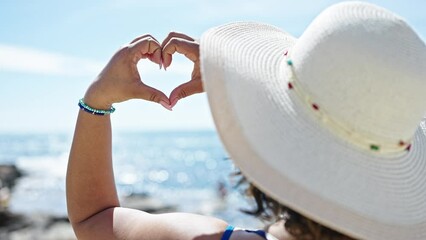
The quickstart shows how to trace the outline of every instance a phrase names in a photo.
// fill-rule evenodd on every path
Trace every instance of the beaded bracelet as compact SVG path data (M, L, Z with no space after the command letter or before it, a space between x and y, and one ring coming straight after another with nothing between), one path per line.
M115 110L115 108L113 106L108 110L95 109L89 106L85 103L84 103L83 99L80 99L78 105L80 108L81 109L91 114L96 115L101 115L112 114Z

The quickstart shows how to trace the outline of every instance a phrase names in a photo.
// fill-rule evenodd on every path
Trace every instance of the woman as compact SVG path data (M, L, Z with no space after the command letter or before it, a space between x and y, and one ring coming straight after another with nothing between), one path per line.
M374 239L426 239L426 123L421 121L426 109L426 80L426 46L414 31L398 16L382 8L366 3L350 2L334 5L321 13L298 40L273 26L255 23L234 23L214 28L204 34L200 44L184 34L172 33L160 44L153 36L145 35L137 38L117 52L87 91L81 103L67 172L67 196L69 217L78 239L349 239L353 238ZM251 191L258 203L257 215L270 214L277 221L264 232L235 229L221 219L185 213L173 213L156 215L120 207L114 182L111 151L111 128L109 114L113 112L112 104L135 98L157 102L170 110L180 99L206 90L212 113L220 136L232 159L252 185ZM166 68L172 64L172 54L179 52L195 63L191 81L177 87L168 98L160 91L143 84L136 67L138 60L146 58Z

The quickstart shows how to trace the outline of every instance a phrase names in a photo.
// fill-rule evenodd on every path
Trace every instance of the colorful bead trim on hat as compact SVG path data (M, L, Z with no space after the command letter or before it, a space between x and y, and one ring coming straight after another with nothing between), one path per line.
M412 147L411 140L401 140L398 142L393 144L387 143L382 143L376 142L352 131L342 124L335 120L331 117L322 109L320 105L315 102L301 87L296 76L294 69L294 63L290 57L289 51L288 50L284 52L286 66L290 69L287 86L289 90L295 92L298 97L303 100L321 121L322 123L326 124L328 128L344 139L362 148L373 152L386 154L391 153L401 153L405 151L409 151Z

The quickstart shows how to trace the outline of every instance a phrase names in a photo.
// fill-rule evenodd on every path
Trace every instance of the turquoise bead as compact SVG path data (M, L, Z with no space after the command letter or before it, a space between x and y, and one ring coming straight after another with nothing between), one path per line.
M371 146L370 144L370 149L374 151L377 151L381 148L377 145L372 144Z

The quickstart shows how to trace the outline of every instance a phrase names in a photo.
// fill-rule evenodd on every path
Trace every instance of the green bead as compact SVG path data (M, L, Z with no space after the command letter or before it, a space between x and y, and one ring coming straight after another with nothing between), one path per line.
M287 59L287 64L290 66L294 65L293 64L292 60L290 58L288 61Z
M93 114L98 114L102 115L114 113L115 109L112 105L111 108L109 110L97 109L91 107L84 103L83 99L80 99L79 102L82 108L83 108Z
M371 146L370 144L370 149L374 151L377 151L381 148L377 145L372 144Z

